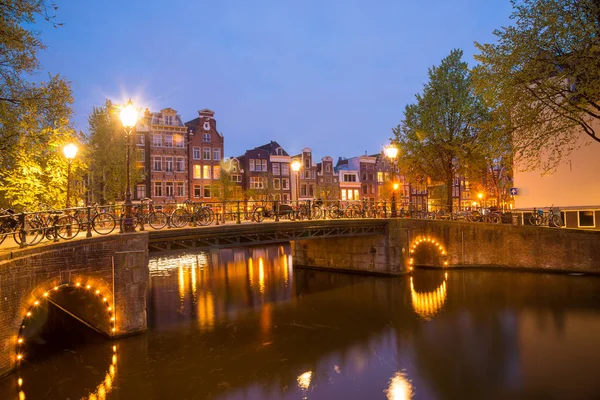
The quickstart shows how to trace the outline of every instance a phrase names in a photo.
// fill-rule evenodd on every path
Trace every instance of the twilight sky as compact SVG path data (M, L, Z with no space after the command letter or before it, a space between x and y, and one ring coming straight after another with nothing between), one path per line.
M292 155L309 146L318 158L326 155L347 157L378 152L391 136L391 131L402 119L404 106L412 101L427 79L427 68L438 63L454 48L464 49L466 61L473 66L474 41L492 42L492 30L509 23L510 0L375 0L371 1L339 0L236 0L218 1L196 0L145 1L137 0L55 0L59 7L56 20L65 24L57 30L41 22L35 27L43 30L42 39L50 47L39 56L46 72L59 73L72 81L75 98L75 128L88 132L87 117L93 106L102 105L106 97L120 103L130 97L139 105L155 111L168 107L176 109L185 121L195 118L199 109L214 109L219 131L225 135L225 156L238 156L248 149L276 140Z

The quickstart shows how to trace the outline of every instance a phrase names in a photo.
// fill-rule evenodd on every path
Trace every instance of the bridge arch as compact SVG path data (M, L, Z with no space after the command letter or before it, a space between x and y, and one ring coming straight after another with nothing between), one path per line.
M14 328L17 333L14 338L14 360L17 366L26 360L27 337L32 334L28 331L29 325L40 312L51 304L65 312L97 332L109 337L116 335L117 329L114 295L109 285L103 279L78 276L67 282L60 282L55 279L40 284L27 295L23 296L19 310L15 318L15 324ZM99 312L100 315L90 315L85 308L81 308L82 304L91 306L93 312Z
M409 269L412 270L415 265L428 266L436 266L447 267L449 264L449 256L447 251L441 240L440 240L433 236L426 235L416 237L412 242L410 246Z

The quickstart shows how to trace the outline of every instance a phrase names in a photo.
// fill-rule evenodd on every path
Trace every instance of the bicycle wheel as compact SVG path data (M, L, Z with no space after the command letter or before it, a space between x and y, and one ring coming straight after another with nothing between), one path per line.
M94 231L98 234L102 235L106 235L112 233L116 226L116 221L115 217L111 214L107 213L101 213L96 215L92 219L92 227Z
M179 228L183 227L188 224L189 220L189 215L184 209L178 208L171 213L170 220L171 226L176 227L174 228Z
M541 224L541 220L536 214L532 214L531 216L530 214L529 221L530 225L537 226L538 226Z
M214 220L215 215L211 208L207 207L203 207L198 211L196 215L197 217L197 223L201 225L202 226L206 226L211 224Z
M264 208L262 207L257 207L253 212L252 216L252 220L255 222L259 222L259 223L263 221L265 217L264 212Z
M323 218L323 212L321 208L319 207L314 207L312 213L312 218L315 219L319 219Z
M494 213L489 216L489 222L496 224L500 224L502 221L502 219L500 215Z
M80 223L75 217L68 215L59 218L56 222L56 233L61 239L69 240L77 236L80 231Z
M549 225L555 227L560 227L564 224L560 215L553 215L550 221L549 220Z
M43 224L41 221L34 219L26 219L25 224L25 243L28 245L34 245L40 242L44 237L44 229ZM20 230L16 230L13 235L15 242L20 245L21 243L21 239Z
M337 205L333 205L329 208L328 213L329 211L329 217L332 219L339 219L342 213L339 206Z
M151 212L148 216L148 222L149 224L153 229L158 230L164 228L167 224L167 220L168 220L167 216L164 212L160 211L153 211L155 212Z
M477 211L473 211L467 215L467 220L470 222L477 222L481 221L482 217L480 213Z

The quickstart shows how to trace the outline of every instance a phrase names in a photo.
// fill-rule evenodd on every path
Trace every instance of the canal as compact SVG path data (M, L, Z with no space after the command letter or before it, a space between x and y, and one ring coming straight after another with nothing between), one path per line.
M181 254L151 258L147 311L148 333L109 342L53 307L39 321L40 331L27 350L27 361L16 373L0 380L0 399L413 399L598 398L600 394L600 277L482 270L418 270L410 277L385 278L335 273L294 268L288 245L262 248L221 250L209 253Z

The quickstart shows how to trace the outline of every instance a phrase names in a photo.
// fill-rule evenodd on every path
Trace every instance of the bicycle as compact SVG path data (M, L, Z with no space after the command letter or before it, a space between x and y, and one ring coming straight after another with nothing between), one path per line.
M529 218L529 224L536 226L547 225L550 227L560 227L564 224L559 209L554 210L553 205L550 206L547 214L541 209L534 208L532 214Z
M153 229L158 230L162 229L167 225L168 221L168 217L164 212L155 210L152 199L148 198L144 198L140 200L141 204L140 207L135 207L133 218L135 227L139 226L143 224L148 223ZM122 219L122 224L124 223L124 219ZM147 208L143 206L147 204Z
M68 214L63 215L63 211L56 210L48 211L49 215L46 224L43 229L45 237L49 240L57 240L61 238L65 240L70 240L79 235L81 223L76 217Z
M300 210L295 210L291 205L285 204L281 204L274 208L269 208L265 206L256 206L252 212L252 221L260 223L266 218L272 218L276 217L281 218L287 218L293 221L298 217Z

